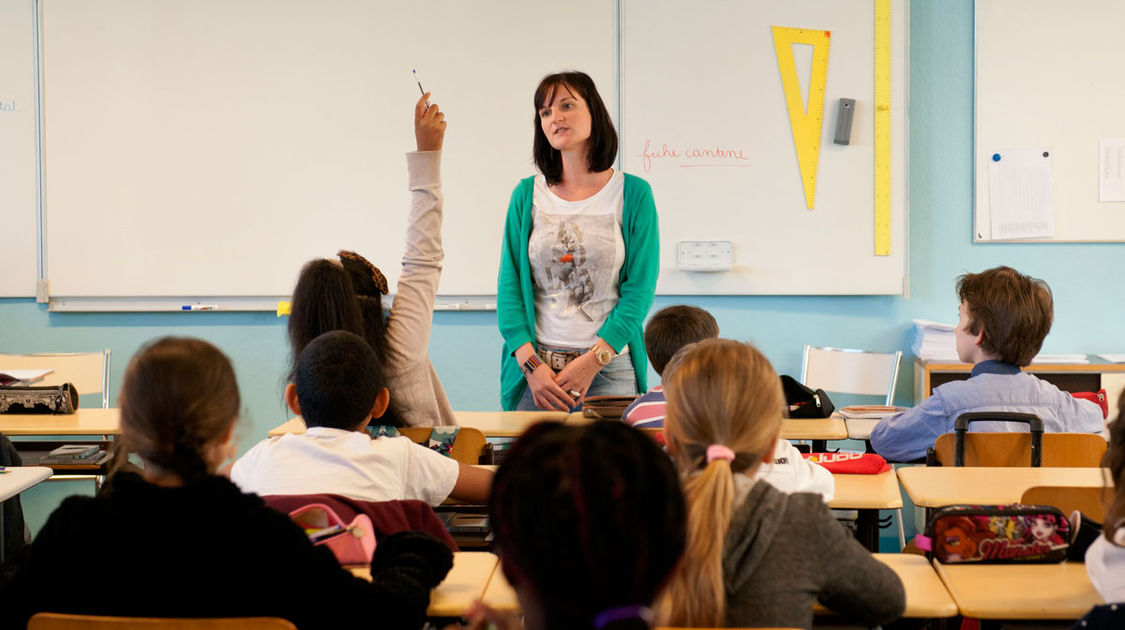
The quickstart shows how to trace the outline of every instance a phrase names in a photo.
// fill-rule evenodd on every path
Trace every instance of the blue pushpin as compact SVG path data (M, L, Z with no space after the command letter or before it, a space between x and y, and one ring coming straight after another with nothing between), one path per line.
M996 162L1000 161L1001 157L999 153L995 153L992 155L992 159L995 163Z

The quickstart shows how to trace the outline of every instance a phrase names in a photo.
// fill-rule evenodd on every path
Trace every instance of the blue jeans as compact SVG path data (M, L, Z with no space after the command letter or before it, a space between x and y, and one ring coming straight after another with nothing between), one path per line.
M595 375L587 392L587 397L609 395L634 395L638 394L635 373L630 353L626 353L616 357ZM540 410L535 404L530 387L526 387L516 409L520 411L535 411ZM581 403L570 410L572 411L582 410Z

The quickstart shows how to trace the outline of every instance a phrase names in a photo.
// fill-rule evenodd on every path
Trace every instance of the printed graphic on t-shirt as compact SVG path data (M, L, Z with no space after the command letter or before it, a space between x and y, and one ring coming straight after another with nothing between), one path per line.
M612 299L616 297L616 283L611 277L614 266L615 250L614 232L616 228L615 215L554 215L536 211L534 218L535 223L529 248L535 281L555 313L572 316L580 312L592 321L604 316L612 309Z

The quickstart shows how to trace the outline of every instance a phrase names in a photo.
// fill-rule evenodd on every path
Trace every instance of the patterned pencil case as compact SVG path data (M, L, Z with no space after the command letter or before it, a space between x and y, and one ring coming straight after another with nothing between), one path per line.
M944 564L965 563L1053 563L1066 559L1071 537L1071 525L1062 512L1051 506L1014 504L1006 506L989 506L955 505L942 508L933 513L926 525L925 534L917 537L914 543L927 553L927 557L936 558Z
M0 387L0 413L9 414L73 414L78 407L78 393L74 385L67 383L50 386L16 386Z

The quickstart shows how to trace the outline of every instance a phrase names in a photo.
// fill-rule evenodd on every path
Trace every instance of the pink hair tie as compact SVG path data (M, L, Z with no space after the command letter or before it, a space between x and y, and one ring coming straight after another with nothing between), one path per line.
M706 453L706 459L709 464L712 460L720 459L725 460L729 462L734 460L736 455L733 450L726 446L719 444L713 444L708 447Z

